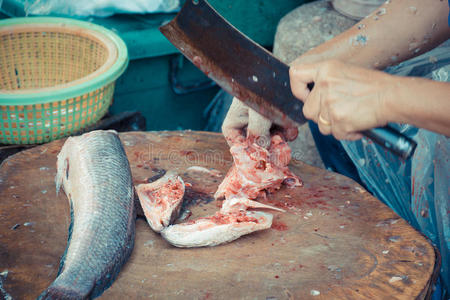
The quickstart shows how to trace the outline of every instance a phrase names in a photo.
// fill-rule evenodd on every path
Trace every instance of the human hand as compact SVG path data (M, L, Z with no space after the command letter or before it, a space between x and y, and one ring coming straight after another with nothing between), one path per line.
M256 142L262 147L267 148L270 146L271 137L272 122L252 109L236 98L233 98L233 100L222 126L222 131L230 147L233 143L233 142L240 139L244 139L249 136L253 136L257 138ZM293 140L297 137L298 131L296 127L290 127L288 128L280 128L280 130L283 134L286 140Z
M313 120L317 123L322 134L326 135L331 134L338 139L355 140L363 136L359 133L363 130L386 125L388 118L385 103L391 93L396 87L398 79L394 76L378 71L358 67L333 60L329 60L317 63L293 64L290 69L290 81L293 94L304 102L303 112L306 118ZM306 85L314 81L314 87L311 92Z

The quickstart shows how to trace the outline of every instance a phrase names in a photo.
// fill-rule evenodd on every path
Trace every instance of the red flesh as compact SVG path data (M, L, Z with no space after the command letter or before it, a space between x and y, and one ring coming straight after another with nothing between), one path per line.
M229 199L236 196L245 197L252 199L256 198L265 191L272 192L280 188L283 182L289 186L300 186L301 182L299 178L289 170L287 166L291 158L291 151L287 143L278 135L274 135L271 140L271 144L268 150L258 145L255 137L250 137L246 140L239 139L234 142L230 150L234 160L234 164L219 187L216 193L216 198L224 198Z

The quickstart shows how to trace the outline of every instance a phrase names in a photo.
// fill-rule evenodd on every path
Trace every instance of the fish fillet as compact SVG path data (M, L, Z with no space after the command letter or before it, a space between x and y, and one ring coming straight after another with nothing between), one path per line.
M264 212L248 211L242 211L235 213L224 214L217 212L213 217L202 218L184 223L169 226L161 231L161 235L171 244L178 247L192 247L215 246L224 243L230 242L242 236L253 232L270 228L272 223L272 215Z
M59 274L53 283L41 294L40 299L91 299L99 296L113 283L123 265L129 257L134 246L135 226L135 212L133 187L130 167L123 147L115 131L93 131L77 137L71 137L67 139L58 156L56 181L57 191L62 186L69 200L71 209L71 224L69 228L69 238L66 251L61 260Z
M174 171L169 171L161 178L151 183L145 184L141 184L136 187L136 191L148 223L154 231L159 232L173 222L178 217L185 190L185 185L182 179Z

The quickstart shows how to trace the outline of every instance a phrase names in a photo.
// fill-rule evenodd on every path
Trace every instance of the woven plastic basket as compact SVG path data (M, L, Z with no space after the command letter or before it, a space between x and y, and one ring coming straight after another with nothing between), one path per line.
M34 17L30 18L14 18L0 21L0 143L9 144L30 144L46 142L72 134L98 121L107 111L112 99L115 81L124 71L128 64L128 55L125 43L113 32L97 25L72 19L45 17Z

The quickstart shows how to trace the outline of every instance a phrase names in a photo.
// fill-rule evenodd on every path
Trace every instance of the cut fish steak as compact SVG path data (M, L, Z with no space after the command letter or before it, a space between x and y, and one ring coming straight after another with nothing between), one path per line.
M67 247L61 261L59 274L55 280L41 295L38 299L92 299L102 294L114 281L123 265L131 254L134 244L136 215L134 201L134 194L130 167L125 152L116 131L93 131L77 137L69 137L58 155L56 183L57 191L62 186L69 200L71 209L71 222Z
M234 143L230 149L234 162L231 168L215 194L215 199L225 198L223 205L223 211L227 212L237 205L231 205L227 202L235 198L246 199L254 199L261 195L265 196L265 192L272 192L280 188L283 183L291 187L302 185L300 179L288 169L288 165L291 159L291 151L289 145L278 135L273 135L269 149L265 149L256 143L256 138L251 137L245 140L239 140ZM247 205L243 203L244 208Z
M185 191L185 185L181 177L177 175L174 171L169 171L161 178L151 183L145 184L141 184L136 187L136 191L148 223L154 231L159 232L164 228L170 225L178 216Z
M200 218L195 220L180 224L172 225L161 231L161 235L171 244L178 247L192 247L215 246L224 243L230 242L242 236L253 232L270 228L272 223L273 216L267 213L254 211L239 211L241 212L225 214L218 212L213 216L204 218Z
M181 189L182 179L175 174L167 175L153 184L144 185L147 189L146 193L141 186L137 187L138 195L150 226L156 231L160 231L162 236L171 244L178 247L192 247L213 246L232 241L246 234L270 228L272 224L273 215L259 211L248 211L249 208L268 209L283 211L281 209L252 200L261 195L265 196L266 192L272 192L280 188L283 183L293 187L302 185L299 178L289 170L288 165L291 158L291 151L288 145L280 135L273 135L269 149L265 149L256 143L256 138L251 137L245 140L236 140L230 150L235 162L215 194L216 199L225 198L221 208L215 215L179 224L168 226L173 217L172 211L179 213L172 207L178 207L182 200L184 191L184 184ZM187 171L200 171L210 173L208 169L192 166ZM161 221L161 211L170 208L167 212L165 222ZM175 184L179 188L171 188ZM168 205L174 201L173 206ZM168 181L170 177L173 181Z

